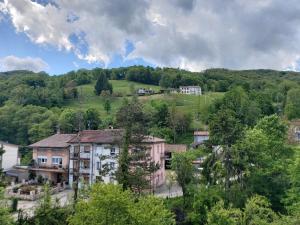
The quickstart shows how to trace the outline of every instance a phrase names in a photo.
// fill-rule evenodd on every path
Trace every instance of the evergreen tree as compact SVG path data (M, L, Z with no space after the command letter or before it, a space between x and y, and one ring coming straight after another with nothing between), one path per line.
M107 99L109 98L105 99L104 104L104 108L107 114L109 114L109 113L111 110L111 104L109 99Z
M123 140L123 147L119 159L119 165L118 170L116 176L119 183L122 184L124 190L129 188L137 193L141 193L143 189L151 187L151 182L149 185L149 179L152 175L160 166L152 161L146 141L147 139L146 132L147 134L147 125L148 123L146 115L143 110L142 104L138 102L137 98L134 98L130 101L124 100L123 105L117 113L117 123L120 127L124 129Z
M110 95L113 91L112 86L109 82L107 77L104 71L101 71L96 83L95 87L95 91L96 95L100 95L102 91L109 91L110 93Z

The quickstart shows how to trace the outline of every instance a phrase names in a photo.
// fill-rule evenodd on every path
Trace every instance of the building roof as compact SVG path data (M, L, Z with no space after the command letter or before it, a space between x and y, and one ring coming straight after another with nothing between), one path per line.
M146 136L144 140L144 142L149 143L154 143L165 142L165 140L157 137L151 136Z
M7 145L18 148L20 146L13 144L7 142L1 141L0 142L0 146L3 145Z
M194 136L209 136L209 132L207 131L194 131Z
M178 88L200 88L200 86L181 86Z
M73 138L76 137L76 134L56 134L41 140L35 143L30 145L29 147L48 147L61 148L68 147L70 144L67 142L69 141Z
M92 143L107 144L118 143L122 141L122 139L124 131L123 129L105 129L103 130L86 130L82 131L68 142L69 143L75 143L79 142L84 143ZM148 143L152 143L165 142L165 141L166 140L151 136L146 136L144 142Z
M187 145L181 144L166 144L165 147L165 152L186 152L187 150Z
M119 142L121 141L123 133L123 130L119 129L106 129L102 130L84 130L82 131L77 135L67 142L70 143L75 143L79 142L84 143L96 143L109 144Z

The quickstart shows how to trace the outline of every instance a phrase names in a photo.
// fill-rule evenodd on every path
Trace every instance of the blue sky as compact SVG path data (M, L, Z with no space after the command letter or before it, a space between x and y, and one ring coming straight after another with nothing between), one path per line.
M35 71L43 70L51 74L59 74L82 68L104 67L108 68L135 65L145 65L180 68L195 71L199 71L209 68L252 69L299 70L300 54L300 26L300 5L297 0L279 1L275 0L229 1L188 0L136 0L132 1L116 0L87 0L83 1L49 0L0 0L0 71L19 69L27 69Z
M35 58L40 58L48 64L46 71L47 72L52 75L65 73L72 70L77 70L81 68L91 69L97 67L104 67L103 63L98 62L94 63L89 63L85 60L79 59L72 51L60 50L52 46L48 45L35 44L31 42L29 38L23 33L16 31L8 18L4 18L0 23L0 58L2 58L11 55L21 58L29 56ZM134 60L124 60L120 54L115 53L112 58L111 62L108 64L107 68L111 68L118 67L134 65L153 65L139 58ZM129 41L126 45L126 56L135 48Z

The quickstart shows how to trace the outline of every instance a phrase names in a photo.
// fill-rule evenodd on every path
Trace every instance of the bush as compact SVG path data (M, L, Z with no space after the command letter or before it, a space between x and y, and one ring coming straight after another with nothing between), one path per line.
M18 199L17 198L13 198L12 201L11 210L12 212L16 212L17 211L18 203Z
M43 184L44 182L44 178L40 175L38 175L37 180L38 184Z

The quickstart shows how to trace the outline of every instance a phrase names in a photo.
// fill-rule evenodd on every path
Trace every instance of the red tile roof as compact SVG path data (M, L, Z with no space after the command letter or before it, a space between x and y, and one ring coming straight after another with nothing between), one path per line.
M96 143L109 144L119 142L122 140L123 130L119 129L105 129L103 130L85 130L80 132L78 136L77 134L76 136L67 142L72 143L76 143L80 141L82 143Z
M80 141L82 143L95 143L104 144L119 143L123 140L122 139L124 133L124 129L105 129L103 130L85 130L80 132L79 136L77 135L68 142L71 143L76 143ZM144 142L149 143L165 142L165 140L163 139L151 136L146 136Z
M56 134L54 135L53 135L37 142L33 144L32 144L28 147L47 147L51 148L52 147L57 148L61 148L68 147L70 144L67 142L69 141L77 135L75 134Z

